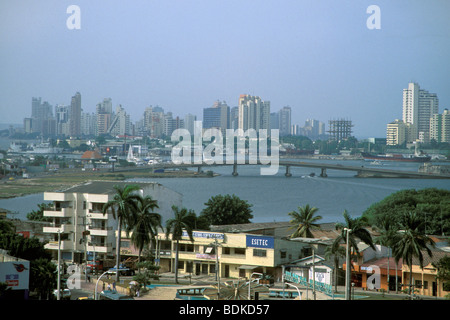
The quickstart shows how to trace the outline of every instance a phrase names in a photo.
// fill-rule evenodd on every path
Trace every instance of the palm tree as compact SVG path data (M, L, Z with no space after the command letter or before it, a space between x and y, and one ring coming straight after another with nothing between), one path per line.
M381 217L376 222L375 227L381 234L375 238L375 243L379 244L388 248L388 263L387 277L388 293L389 291L389 284L390 266L389 262L390 262L391 249L393 245L395 235L398 230L398 226L390 216L385 215ZM396 292L398 286L396 285ZM396 282L397 284L397 276L396 278ZM397 267L396 270L397 273Z
M116 274L115 279L117 283L119 280L120 254L121 232L123 227L128 227L133 222L137 220L136 218L137 206L136 204L141 196L135 192L141 189L136 185L126 185L122 187L116 185L114 188L116 190L116 194L114 195L113 199L104 204L103 209L103 215L110 209L111 209L114 218L118 220L116 244Z
M339 246L335 248L332 246L328 246L325 251L325 256L328 260L329 259L333 256L334 266L334 275L335 293L337 293L337 285L338 281L337 280L339 265L339 263L341 259L345 259L346 251L342 246Z
M314 229L318 229L321 227L316 222L322 218L322 216L313 216L319 209L315 207L311 207L308 203L305 207L298 207L298 211L293 211L287 214L293 218L290 222L293 225L291 229L295 228L294 232L291 236L291 238L300 237L312 238L314 237L311 231Z
M350 282L351 270L350 253L350 249L353 249L353 252L357 255L359 255L358 243L358 239L368 245L375 250L375 247L370 233L365 227L368 225L367 220L364 216L357 218L351 218L346 209L343 213L345 224L341 223L336 223L336 230L340 230L341 234L336 238L333 244L333 251L337 251L339 246L340 246L341 242L347 243L347 234L348 236L348 241L346 257L346 280L347 278L346 287L346 295L349 299L351 290L349 280Z
M402 215L399 224L399 229L396 234L392 249L395 260L398 261L401 259L409 266L409 295L411 298L412 288L412 269L413 257L418 258L420 266L423 270L423 251L426 251L429 256L432 257L432 252L429 246L434 247L435 244L433 240L424 234L424 222L415 211L410 211Z
M157 213L152 212L155 208L159 208L157 201L152 199L149 195L145 197L139 197L137 204L137 210L136 221L132 221L128 227L127 232L132 230L131 241L139 251L138 262L140 262L142 252L145 246L149 245L153 239L157 236L158 232L158 227L162 228L161 223L161 215Z
M30 289L36 291L39 296L39 300L52 298L53 290L57 287L56 265L49 260L45 258L39 258L30 262Z
M166 238L168 238L170 233L172 233L172 240L176 240L176 246L175 267L174 265L175 273L175 282L178 283L178 268L179 246L179 242L182 238L184 230L188 234L190 241L193 242L193 234L191 226L188 222L189 220L189 211L185 208L180 209L176 206L171 206L174 213L174 218L167 220L166 225Z

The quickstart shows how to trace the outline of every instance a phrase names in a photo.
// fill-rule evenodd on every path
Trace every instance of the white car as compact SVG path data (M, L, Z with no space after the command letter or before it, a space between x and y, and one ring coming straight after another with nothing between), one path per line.
M70 300L71 296L71 292L70 289L66 288L67 289L60 289L60 297L61 299ZM58 291L56 288L54 291L54 295L57 299L57 295Z

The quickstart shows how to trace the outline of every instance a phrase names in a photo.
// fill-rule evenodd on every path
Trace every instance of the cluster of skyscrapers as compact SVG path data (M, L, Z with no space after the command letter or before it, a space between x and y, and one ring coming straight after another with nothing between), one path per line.
M450 114L447 108L439 115L439 100L436 94L420 88L419 84L411 82L407 88L403 89L403 103L402 118L387 124L386 145L401 145L405 143L412 143L417 142L424 143L428 143L433 140L437 142L450 142Z
M134 123L130 121L130 116L120 104L113 110L112 98L106 98L97 104L95 112L89 113L83 112L81 101L81 95L78 91L71 99L70 105L56 105L53 113L53 107L47 101L43 102L41 98L32 98L32 117L24 119L24 128L26 133L39 133L44 136L60 136L71 137L94 136L106 134L113 136L148 136L153 138L170 137L174 130L184 128L193 134L195 121L197 121L197 116L189 113L182 118L164 110L158 106L145 107L142 118ZM261 97L244 94L239 97L238 106L231 107L224 101L215 101L212 106L203 109L202 125L204 129L213 128L221 129L224 135L226 129L241 129L245 132L249 129L279 129L280 136L293 135L302 135L316 138L325 134L325 127L322 122L312 119L307 120L304 127L292 124L291 117L291 109L288 105L275 112L270 111L270 101L265 101Z
M114 113L112 106L112 102L110 98L106 98L101 102L97 104L95 113L84 113L81 104L81 95L78 91L71 99L70 105L65 105L59 104L55 106L53 115L52 106L46 101L42 102L41 98L32 97L32 111L31 118L24 118L24 129L26 133L39 133L43 136L56 136L79 137L83 136L107 134L116 135L122 135L129 134L132 128L130 116L121 105L117 106Z

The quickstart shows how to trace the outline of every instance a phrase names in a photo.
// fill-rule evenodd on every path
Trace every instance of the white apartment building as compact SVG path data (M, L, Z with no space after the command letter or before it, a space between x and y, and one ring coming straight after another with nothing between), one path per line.
M386 145L400 145L406 142L408 143L415 141L417 136L416 132L416 128L411 124L398 119L392 122L387 124L386 139Z
M263 101L260 97L243 94L239 98L239 119L238 128L243 130L244 132L249 129L253 129L257 131L260 129L270 129L270 101Z
M116 193L115 185L123 186L127 184L140 185L140 193L144 196L150 195L157 203L159 208L155 211L161 215L163 221L173 216L172 205L181 206L182 202L182 195L169 189L157 183L102 181L93 181L72 187L64 191L56 192L44 192L44 201L52 201L55 209L44 211L44 216L53 219L51 227L44 227L43 232L52 234L54 240L45 245L46 249L53 250L55 258L60 248L62 260L80 263L85 255L93 255L97 258L111 258L115 254L117 222L110 210L104 215L102 210L105 203L112 199ZM60 245L58 239L58 233L60 237Z
M108 133L114 135L126 135L131 133L131 126L130 115L126 113L125 109L120 105L116 107L116 112L114 117L109 128L108 129Z
M444 142L450 142L450 111L445 108L442 114L437 114L433 115L430 119L430 139L434 139L437 143Z
M424 137L425 139L429 138L430 128L430 119L433 115L438 113L439 101L436 94L432 93L420 88L419 84L410 82L407 88L403 89L403 122L411 124L416 135L413 140L419 139L419 136ZM427 140L422 142L428 142Z

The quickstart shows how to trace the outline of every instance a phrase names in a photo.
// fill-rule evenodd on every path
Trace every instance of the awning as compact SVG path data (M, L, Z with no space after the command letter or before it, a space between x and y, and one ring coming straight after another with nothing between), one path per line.
M252 270L256 268L258 268L258 266L244 265L242 265L238 268L241 269Z

